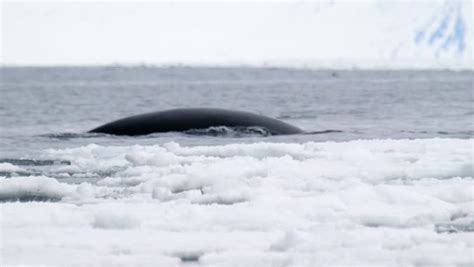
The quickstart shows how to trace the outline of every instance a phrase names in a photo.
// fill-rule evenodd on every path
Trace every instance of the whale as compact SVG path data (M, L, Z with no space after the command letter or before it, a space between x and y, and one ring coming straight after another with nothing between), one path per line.
M265 129L271 135L282 135L301 134L305 132L297 127L279 120L250 112L213 108L187 108L183 109L174 109L154 112L131 116L110 122L89 131L89 133L101 133L114 135L135 136L169 132L185 132L202 129L208 129L214 127L245 128L257 127Z

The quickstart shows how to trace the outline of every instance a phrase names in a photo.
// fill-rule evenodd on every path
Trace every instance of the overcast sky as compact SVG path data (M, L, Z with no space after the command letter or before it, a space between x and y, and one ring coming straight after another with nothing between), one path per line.
M335 6L332 2L309 3L305 2L261 3L239 2L235 3L177 2L131 3L117 2L49 3L7 2L2 4L2 63L21 65L95 64L261 64L276 62L285 62L389 60L401 42L413 40L413 23L431 15L439 5L418 4L426 14L422 14L411 4L373 4L377 1L354 3L344 2ZM413 51L403 55L403 60L416 59Z

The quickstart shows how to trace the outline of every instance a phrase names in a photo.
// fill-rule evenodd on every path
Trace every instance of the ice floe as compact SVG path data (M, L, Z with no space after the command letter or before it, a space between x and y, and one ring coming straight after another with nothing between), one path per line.
M87 265L94 266L179 266L183 264L210 266L323 266L346 265L421 266L435 265L468 266L474 263L472 253L474 246L474 202L473 139L420 139L416 140L359 140L347 142L269 143L237 144L214 146L183 146L177 143L146 146L102 146L93 144L74 148L44 151L44 159L71 162L66 166L51 166L43 176L0 177L1 222L3 231L1 252L3 264ZM77 178L73 184L54 175L65 172ZM1 167L10 170L22 167L3 162ZM89 177L98 177L97 182L90 182Z

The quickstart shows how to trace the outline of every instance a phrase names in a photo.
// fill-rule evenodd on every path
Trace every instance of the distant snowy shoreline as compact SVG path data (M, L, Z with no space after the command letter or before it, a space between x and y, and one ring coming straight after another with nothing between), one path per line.
M32 4L22 3L6 3L2 6L4 11L2 44L3 56L0 63L11 65L94 65L98 64L205 65L227 66L234 65L265 67L287 67L321 69L473 69L473 26L472 1L449 1L296 1L265 3L239 2L212 2L190 3L181 2L131 3L100 3L96 2L55 4L51 3Z
M433 64L429 62L416 64L418 65L402 64L391 65L380 62L373 62L369 64L361 64L348 62L342 64L339 62L329 62L321 63L318 61L304 61L305 63L295 61L287 63L264 63L260 64L236 63L194 63L188 63L184 64L180 63L163 63L159 64L153 63L109 63L87 64L0 64L0 68L65 68L154 68L162 69L165 68L193 68L197 69L202 68L231 69L279 69L319 71L474 71L474 64Z

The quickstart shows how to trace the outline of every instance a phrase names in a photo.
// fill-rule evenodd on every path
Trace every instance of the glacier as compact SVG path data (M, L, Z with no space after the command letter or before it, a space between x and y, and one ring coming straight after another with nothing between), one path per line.
M473 11L472 1L351 1L215 2L153 2L133 3L129 2L35 3L17 3L9 2L2 4L2 65L83 65L106 64L132 65L141 64L149 65L275 66L304 68L437 69L472 69Z

